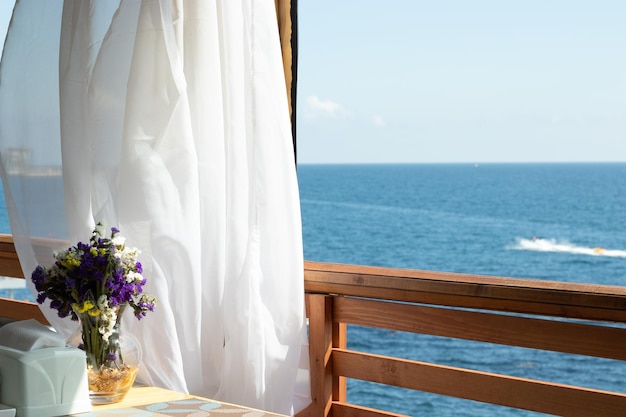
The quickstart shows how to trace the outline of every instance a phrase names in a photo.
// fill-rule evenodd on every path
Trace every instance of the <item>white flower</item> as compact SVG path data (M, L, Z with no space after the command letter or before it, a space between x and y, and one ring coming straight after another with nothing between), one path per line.
M133 261L136 259L141 252L136 248L134 247L130 247L132 248L125 247L123 253L123 257L128 260Z
M114 245L119 248L123 248L125 244L126 238L118 235L118 236L113 237L113 239L111 240Z
M94 231L94 233L100 236L104 236L106 232L105 226L100 222L95 226Z
M66 249L59 251L55 251L53 254L54 258L58 260L63 260L68 257L69 251Z
M105 311L109 308L108 298L106 294L101 294L97 301L98 310Z
M98 306L101 311L100 318L100 325L98 331L102 336L102 340L106 343L108 343L110 337L113 333L114 327L116 323L117 319L117 310L111 307L107 298L106 295L101 295L98 300Z
M142 274L139 273L134 271L130 271L126 274L125 278L127 283L138 282L138 283L142 281L144 279L143 278Z

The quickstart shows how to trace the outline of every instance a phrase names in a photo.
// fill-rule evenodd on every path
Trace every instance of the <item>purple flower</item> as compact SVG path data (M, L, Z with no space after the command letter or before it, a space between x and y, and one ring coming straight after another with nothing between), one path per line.
M42 266L37 266L35 270L33 272L31 276L31 278L33 282L36 286L41 284L45 281L46 273L45 275L45 271Z
M143 274L142 264L137 260L137 250L120 252L113 242L114 237L121 231L115 227L111 228L111 236L106 238L103 234L104 229L100 222L94 230L88 243L80 242L64 251L56 254L54 264L49 267L37 266L30 276L37 291L37 302L41 304L50 299L51 308L56 309L60 317L71 315L73 319L78 319L72 308L72 304L83 305L87 302L95 306L102 296L112 307L127 303L132 307L138 318L145 316L147 311L153 311L154 306L136 300L142 292L142 288L146 281L144 276L138 281L134 276L130 283L125 279L129 273Z

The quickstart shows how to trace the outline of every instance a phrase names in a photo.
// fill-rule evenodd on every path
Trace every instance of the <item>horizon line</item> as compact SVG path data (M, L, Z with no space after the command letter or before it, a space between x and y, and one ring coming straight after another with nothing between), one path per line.
M439 161L427 162L423 161L407 162L373 162L361 161L357 162L353 161L338 161L316 162L303 162L297 161L297 165L419 165L434 165L438 164L445 165L443 164L450 165L454 164L459 165L485 165L508 164L554 164L626 164L626 160L622 161L488 161L484 162L450 161Z

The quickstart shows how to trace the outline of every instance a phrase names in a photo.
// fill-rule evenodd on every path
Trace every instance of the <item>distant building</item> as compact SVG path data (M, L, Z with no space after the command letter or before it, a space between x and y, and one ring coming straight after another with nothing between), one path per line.
M15 148L9 148L2 152L2 160L6 171L8 175L24 175L32 168L32 150L28 148L17 147Z
M11 147L2 152L2 161L7 175L16 176L57 176L61 175L62 171L60 167L48 166L33 166L32 159L32 151L30 148L16 147Z

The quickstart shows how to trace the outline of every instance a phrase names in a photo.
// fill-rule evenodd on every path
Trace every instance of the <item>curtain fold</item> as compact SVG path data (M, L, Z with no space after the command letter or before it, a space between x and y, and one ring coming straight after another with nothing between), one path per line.
M310 402L304 300L301 224L288 98L285 81L275 2L271 0L18 0L0 65L0 144L2 177L16 248L27 277L38 264L50 264L52 251L86 239L97 221L119 227L130 245L140 247L147 291L158 297L157 311L139 322L127 316L123 325L140 340L144 357L139 379L147 383L286 414L302 409ZM59 331L69 336L75 324L60 319L44 304L43 313Z

